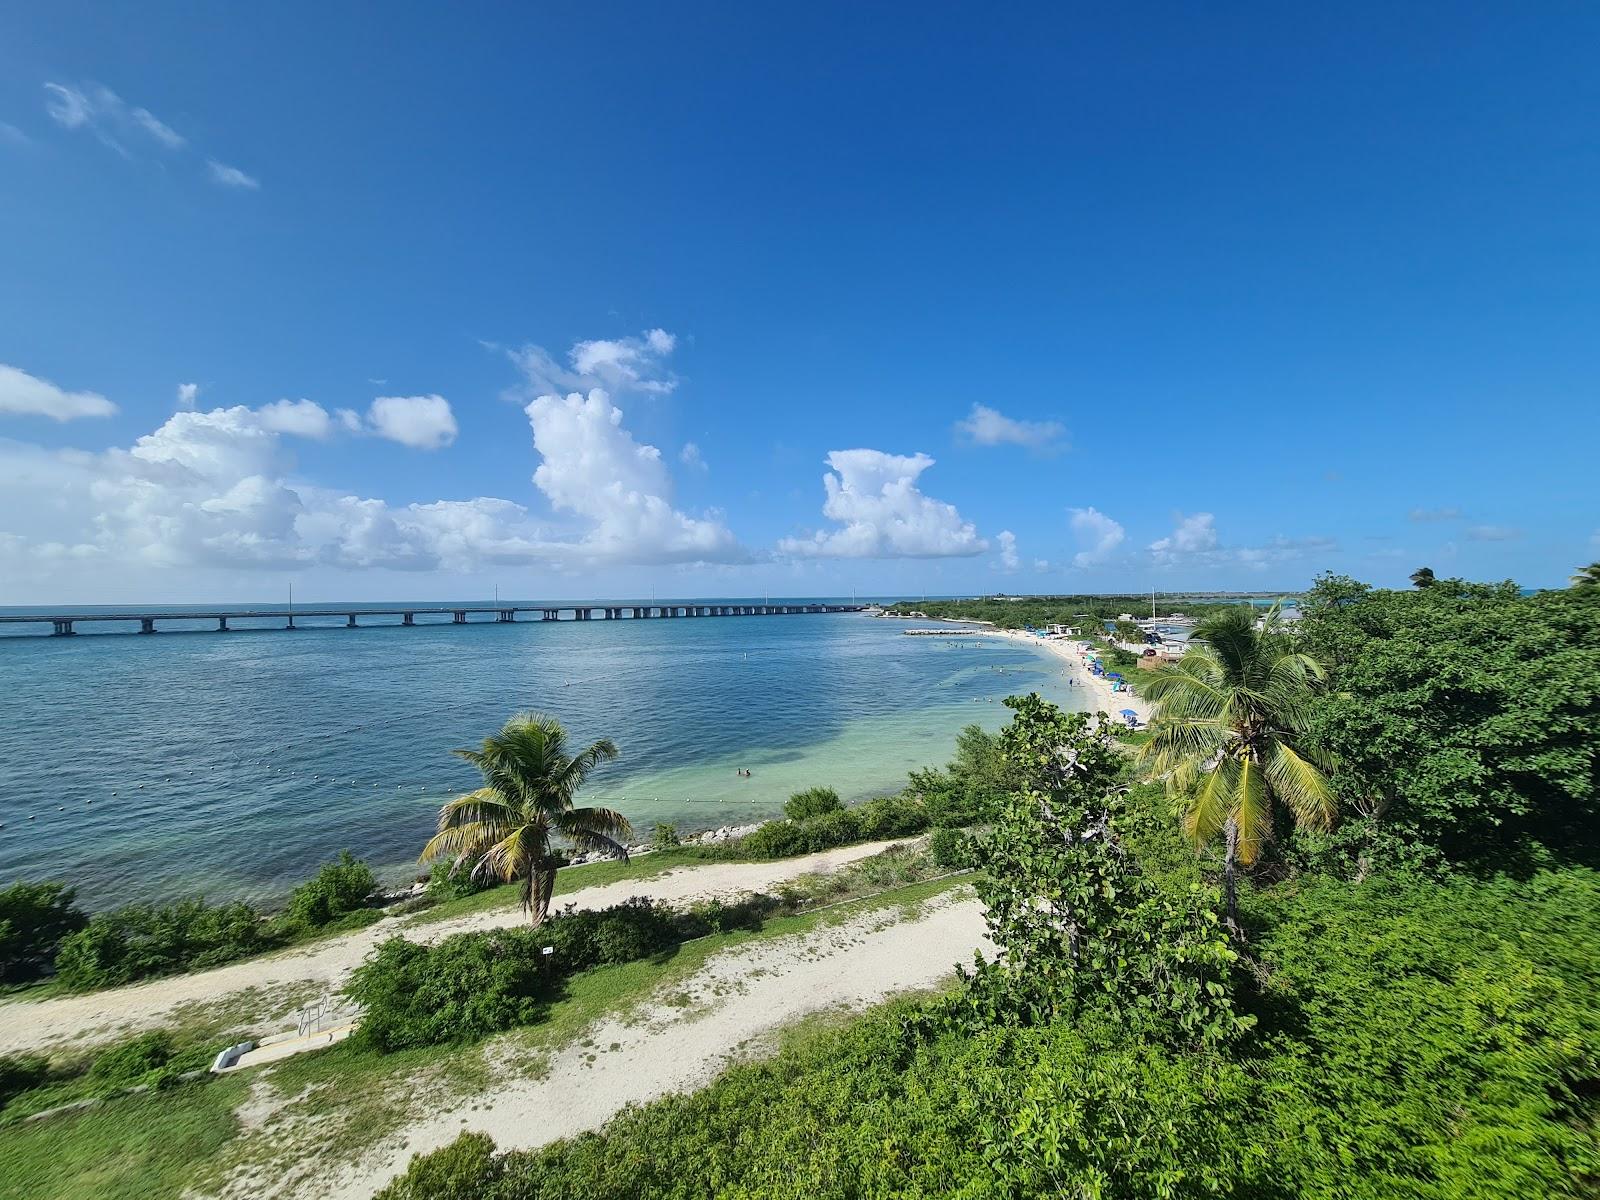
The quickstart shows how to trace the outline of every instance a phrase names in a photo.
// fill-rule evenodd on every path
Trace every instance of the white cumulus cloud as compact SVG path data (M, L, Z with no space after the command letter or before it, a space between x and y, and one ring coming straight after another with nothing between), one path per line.
M1070 508L1070 525L1081 549L1074 555L1073 563L1075 567L1086 568L1104 562L1124 541L1125 531L1122 525L1092 506L1085 508Z
M435 450L451 444L459 431L449 401L436 394L401 397L393 396L375 398L369 409L368 418L372 431L378 436L416 449Z
M1012 419L994 409L981 404L974 404L968 416L956 424L956 431L977 445L992 446L1009 444L1038 449L1051 447L1066 435L1065 427L1057 421L1033 421Z
M831 471L823 476L826 498L822 514L842 527L831 531L819 531L809 538L785 538L779 544L779 551L788 555L860 558L973 556L988 550L988 544L954 506L924 495L917 487L918 477L936 462L924 453L902 456L871 449L833 450L826 458Z
M682 463L692 469L704 472L708 470L708 466L697 444L693 442L687 442L682 448L679 456Z
M623 425L623 415L603 388L582 393L539 395L526 406L536 449L543 458L532 479L558 512L571 513L586 525L572 549L584 557L616 563L739 561L749 556L717 516L695 517L673 508L671 479L657 447L638 443Z
M1159 562L1174 562L1185 558L1209 553L1217 548L1218 542L1213 513L1202 512L1186 516L1178 513L1173 533L1150 544L1149 549Z
M32 375L17 367L0 364L0 414L45 416L61 422L84 417L106 417L117 413L117 406L101 394L88 391L69 392L49 381Z
M1016 570L1020 564L1020 558L1017 549L1017 540L1015 534L1008 530L1003 530L996 535L1000 558L1000 566L1008 572Z
M185 410L192 410L196 405L200 390L200 384L190 382L178 384L176 394L178 406Z

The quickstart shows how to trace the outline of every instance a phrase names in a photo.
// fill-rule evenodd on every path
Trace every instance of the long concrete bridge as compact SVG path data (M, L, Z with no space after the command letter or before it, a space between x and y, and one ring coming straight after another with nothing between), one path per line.
M721 604L652 602L648 604L517 605L369 608L242 609L147 612L105 612L11 615L0 615L0 624L51 624L53 637L74 635L78 624L94 622L138 623L140 634L160 633L157 622L215 622L215 632L236 631L229 621L283 621L282 630L303 629L295 621L313 618L345 618L344 628L360 628L359 618L398 617L400 626L415 626L419 617L450 617L450 624L516 622L519 614L530 614L537 621L586 621L598 618L603 620L726 617L865 612L867 605L811 604ZM489 621L471 621L475 616Z

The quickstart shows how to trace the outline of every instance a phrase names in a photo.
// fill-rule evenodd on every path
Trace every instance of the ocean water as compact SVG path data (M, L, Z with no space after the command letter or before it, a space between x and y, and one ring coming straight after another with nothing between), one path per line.
M964 724L996 728L1008 717L1002 698L1030 690L1075 708L1082 696L1044 652L991 637L904 637L905 624L855 613L758 617L338 628L335 621L301 631L173 632L156 635L0 636L0 881L69 879L89 907L196 894L271 902L343 847L365 857L393 880L409 876L442 799L475 785L476 774L449 751L476 743L520 709L557 715L578 746L605 735L619 744L621 758L597 771L580 802L605 803L627 814L641 838L658 819L696 830L770 817L794 789L828 784L850 800L898 788L909 770L947 761Z

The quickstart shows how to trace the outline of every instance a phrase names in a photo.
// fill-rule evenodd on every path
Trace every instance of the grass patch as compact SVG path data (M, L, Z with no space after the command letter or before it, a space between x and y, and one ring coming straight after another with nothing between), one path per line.
M136 1197L174 1197L197 1181L197 1165L213 1160L238 1134L238 1122L233 1113L249 1085L235 1077L109 1101L91 1110L0 1130L0 1200L131 1200Z

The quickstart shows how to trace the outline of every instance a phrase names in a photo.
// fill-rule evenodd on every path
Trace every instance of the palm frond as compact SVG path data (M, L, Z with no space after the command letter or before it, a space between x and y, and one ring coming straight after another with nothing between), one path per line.
M1199 847L1216 838L1234 812L1236 805L1237 760L1225 759L1199 778L1198 784L1188 796L1183 816L1183 831Z
M1236 818L1238 829L1237 857L1241 864L1248 866L1255 862L1264 844L1271 837L1271 800L1267 781L1261 767L1247 756L1239 760L1239 771L1236 789Z
M1312 829L1326 830L1332 827L1337 814L1337 806L1331 786L1320 770L1286 743L1280 740L1270 745L1264 764L1266 778L1272 790L1290 810L1298 823Z

